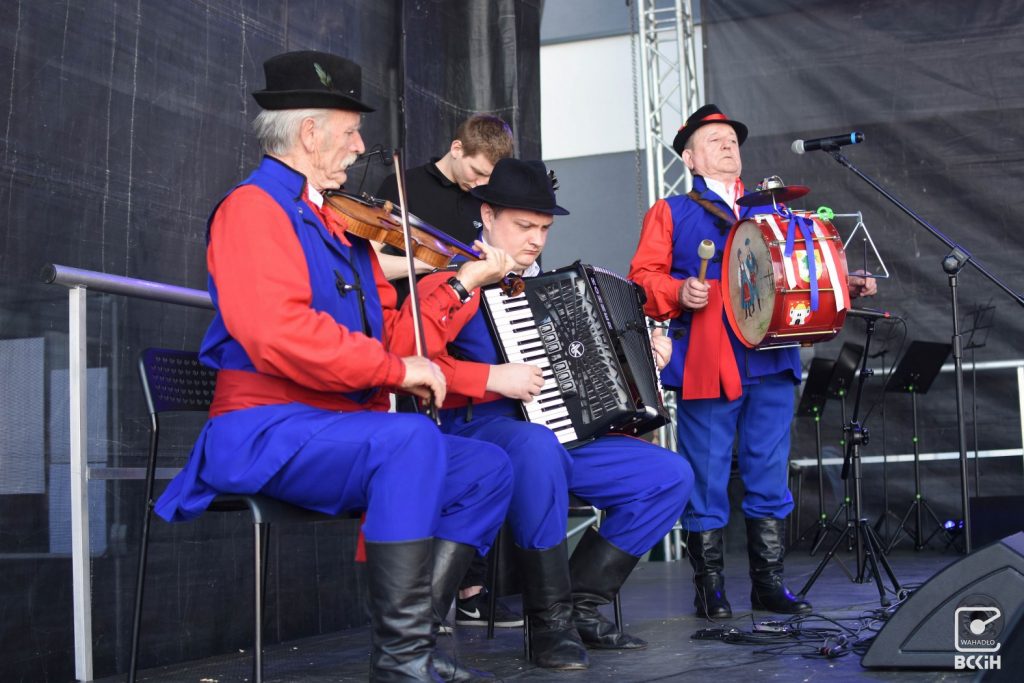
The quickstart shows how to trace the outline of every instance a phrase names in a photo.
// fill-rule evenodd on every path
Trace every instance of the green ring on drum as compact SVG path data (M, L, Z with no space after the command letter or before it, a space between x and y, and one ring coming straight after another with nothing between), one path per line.
M830 221L835 217L834 211L829 207L825 206L821 206L817 208L816 213L821 220Z

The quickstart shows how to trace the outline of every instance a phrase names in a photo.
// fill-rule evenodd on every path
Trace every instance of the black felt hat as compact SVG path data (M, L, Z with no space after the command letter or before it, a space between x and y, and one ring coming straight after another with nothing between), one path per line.
M697 129L705 125L716 123L723 123L731 126L736 132L738 144L742 145L748 134L748 129L744 124L727 118L715 104L708 104L701 107L690 116L676 134L672 145L677 154L681 155L687 141Z
M473 196L486 203L501 207L523 209L550 215L568 215L569 211L557 205L554 190L555 182L542 161L526 161L513 158L503 158L496 163L492 171L489 182L485 185L474 187L469 191Z
M316 108L342 109L363 112L370 112L375 110L361 101L361 69L359 65L345 58L328 53L313 51L297 51L277 55L264 62L266 89L252 93L261 108L272 110Z

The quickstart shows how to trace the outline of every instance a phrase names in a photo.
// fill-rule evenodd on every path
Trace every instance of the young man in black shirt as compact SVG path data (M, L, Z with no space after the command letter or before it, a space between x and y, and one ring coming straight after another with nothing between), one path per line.
M480 227L480 202L469 193L470 188L487 184L494 165L500 159L511 156L513 152L513 136L509 125L496 116L477 114L460 124L446 154L424 165L407 170L406 177L407 209L420 219L467 245L471 245L478 235ZM407 272L407 263L404 256L398 256L387 249L377 253L383 270L388 280L405 279ZM399 203L396 180L393 173L385 179L376 193L377 197ZM417 263L417 273L425 273L431 269L425 264ZM404 292L400 290L400 298L404 298Z

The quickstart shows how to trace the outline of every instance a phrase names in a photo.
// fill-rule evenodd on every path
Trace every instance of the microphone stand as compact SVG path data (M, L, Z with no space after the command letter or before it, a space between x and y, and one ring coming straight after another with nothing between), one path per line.
M848 481L852 468L854 517L847 520L847 531L853 535L856 548L857 576L852 580L858 583L867 583L869 570L878 590L881 607L888 607L891 603L887 596L879 566L884 570L892 585L892 592L901 600L905 593L882 551L881 542L863 514L862 477L860 447L868 443L869 431L858 421L864 382L874 372L867 367L870 344L876 322L875 318L866 318L867 327L864 346L859 360L860 369L855 395L853 412L850 421L844 424L844 432L847 436L842 473L842 478ZM803 599L835 554L846 534L838 536L805 584L797 595Z
M951 250L942 262L942 267L948 278L950 290L953 328L952 337L952 354L954 363L961 493L962 516L964 527L964 553L971 554L971 530L964 402L963 352L958 301L958 277L961 270L969 264L1023 307L1024 297L1010 288L980 263L963 247L923 219L850 162L839 150L839 145L822 145L821 149L828 152L838 163L851 171Z
M888 548L888 542L891 538L890 529L890 517L901 519L890 509L888 491L888 457L886 435L886 409L885 394L883 390L881 402L881 444L882 466L882 498L883 512L874 525L875 532L886 539L886 548ZM871 356L881 358L881 375L886 378L886 360L887 348L880 351Z

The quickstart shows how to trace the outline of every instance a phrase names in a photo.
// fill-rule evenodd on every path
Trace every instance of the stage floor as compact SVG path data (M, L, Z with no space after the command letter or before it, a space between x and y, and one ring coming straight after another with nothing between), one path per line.
M862 669L857 651L830 659L815 653L825 639L807 637L800 643L734 644L716 640L691 640L697 630L722 625L750 633L755 622L785 618L750 610L745 554L732 553L727 556L727 586L735 617L725 624L712 624L693 615L691 573L688 564L677 562L641 562L623 589L623 614L628 632L648 640L648 650L628 652L590 651L591 669L580 672L555 672L534 667L523 660L522 629L497 629L495 640L486 640L484 628L460 627L452 637L441 636L439 646L470 665L489 670L507 681L604 681L611 682L736 680L825 681L939 681L974 677L968 672L881 671ZM266 682L366 681L369 641L367 627L267 647L264 655ZM837 559L855 574L853 556L844 551L831 561L807 594L819 614L851 627L880 606L875 583L855 584L845 575ZM247 652L139 672L139 681L172 681L219 682L251 680L251 655ZM888 558L901 585L915 588L961 555L929 549L919 552L898 548ZM787 557L788 584L793 591L799 591L821 560L822 552L810 558L807 549L797 549ZM825 619L804 622L803 628L837 628ZM517 596L508 601L518 608ZM122 681L123 675L105 681Z

